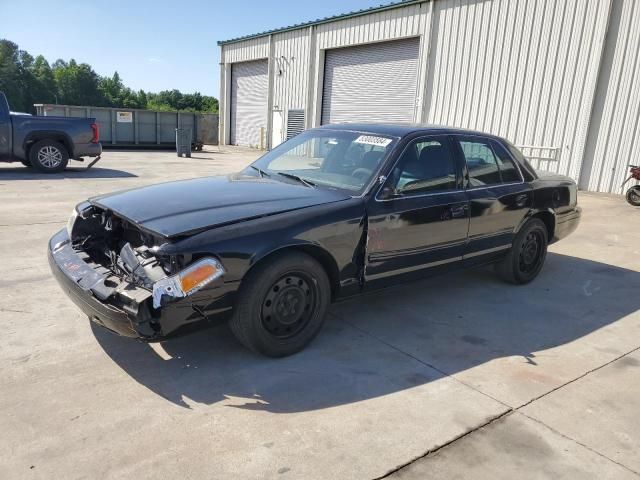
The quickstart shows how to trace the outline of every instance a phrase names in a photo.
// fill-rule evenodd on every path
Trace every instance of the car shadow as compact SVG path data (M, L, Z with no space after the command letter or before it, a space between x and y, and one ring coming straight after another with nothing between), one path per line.
M400 391L478 366L500 357L519 356L527 363L536 366L536 352L569 343L625 317L640 308L640 298L635 290L640 283L640 273L610 265L565 255L549 253L545 268L537 280L526 286L512 286L502 283L489 268L449 274L397 287L334 305L323 331L307 349L296 355L281 359L270 359L255 355L238 344L225 324L166 341L154 346L115 336L93 325L94 336L111 359L136 381L171 402L188 408L192 402L208 404L233 401L230 407L263 410L275 413L302 412L352 403Z
M93 167L89 169L85 167L69 167L63 171L58 173L42 173L30 168L20 166L18 167L4 167L0 168L0 180L55 180L84 178L88 179L109 178L132 178L138 176L130 172L114 169L98 167Z

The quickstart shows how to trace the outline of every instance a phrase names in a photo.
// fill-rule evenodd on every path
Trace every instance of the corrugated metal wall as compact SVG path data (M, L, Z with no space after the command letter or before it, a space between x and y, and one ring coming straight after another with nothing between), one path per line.
M415 120L477 129L502 135L519 145L533 146L526 152L547 152L557 160L533 160L537 167L569 175L591 190L620 192L619 185L625 176L627 163L640 163L640 21L640 0L433 0L383 10L222 45L224 68L234 62L272 56L274 67L271 72L272 106L273 110L306 109L307 126L320 125L325 52L331 49L416 36L420 38L419 94ZM285 67L280 75L278 62Z
M328 49L365 43L370 43L420 35L425 32L428 8L427 2L393 9L318 25L317 34L317 49Z
M622 193L621 185L628 175L628 163L640 165L640 3L636 0L616 0L613 7L604 59L602 65L587 147L586 158L587 164L580 177L580 187L594 191ZM624 186L629 189L630 183Z
M238 42L225 46L223 61L226 63L233 63L261 59L265 59L269 57L269 37L266 36Z
M537 166L577 178L583 158L584 144L608 16L609 0L536 0L504 0L482 1L441 0L435 3L433 33L431 37L431 56L427 84L428 122L476 129L504 136L519 145L560 147L560 157L558 162L541 162Z
M310 37L306 28L283 33L274 36L274 49L275 59L273 92L274 92L273 108L277 110L296 109L302 109L306 106L308 75L309 71L308 65L310 44Z

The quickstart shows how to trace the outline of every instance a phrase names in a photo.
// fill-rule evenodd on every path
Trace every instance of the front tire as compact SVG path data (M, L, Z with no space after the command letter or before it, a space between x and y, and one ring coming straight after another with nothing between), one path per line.
M626 193L626 198L627 202L633 206L640 206L640 186L636 185L628 189Z
M69 159L69 155L67 149L60 143L53 140L45 139L34 143L29 151L29 160L32 166L43 173L57 173L63 171L67 166Z
M271 357L283 357L299 352L317 335L323 324L330 300L331 290L328 277L323 267L314 259L308 255L300 252L290 252L282 254L278 254L257 265L245 278L238 293L238 300L229 323L232 331L238 340L252 351Z
M496 264L496 270L503 280L513 284L520 285L529 283L539 274L544 264L546 257L548 242L548 235L546 226L540 219L532 218L525 223L516 236L508 253L500 262Z

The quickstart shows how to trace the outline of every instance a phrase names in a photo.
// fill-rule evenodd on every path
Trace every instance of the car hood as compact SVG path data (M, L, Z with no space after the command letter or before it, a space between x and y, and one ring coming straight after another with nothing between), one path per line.
M314 188L278 180L236 174L234 175L202 178L158 184L96 197L89 200L92 204L111 211L144 229L169 238L179 236L223 225L317 205L345 200L352 197L345 193L323 188Z

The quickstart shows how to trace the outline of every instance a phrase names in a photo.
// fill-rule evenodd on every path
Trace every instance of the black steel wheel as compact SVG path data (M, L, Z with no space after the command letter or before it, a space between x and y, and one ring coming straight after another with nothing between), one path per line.
M302 272L292 272L282 277L271 286L264 297L261 314L262 325L269 333L278 338L290 338L300 333L307 325L311 319L316 304L317 290L317 285Z
M542 247L545 241L543 238L543 234L538 230L533 230L528 232L527 236L522 243L519 250L519 271L525 274L529 274L537 269L540 264L540 261L543 254Z
M520 230L516 236L511 248L508 253L496 266L497 271L504 280L514 284L525 284L531 282L540 272L544 264L546 257L548 242L548 235L546 226L540 219L534 218L529 220Z
M323 267L312 257L301 252L293 251L274 255L253 268L243 280L233 314L229 324L233 333L243 345L256 352L267 356L278 357L290 355L303 349L317 334L323 325L331 294L329 279Z
M626 198L627 202L633 206L640 206L640 185L636 185L628 189L626 193Z

